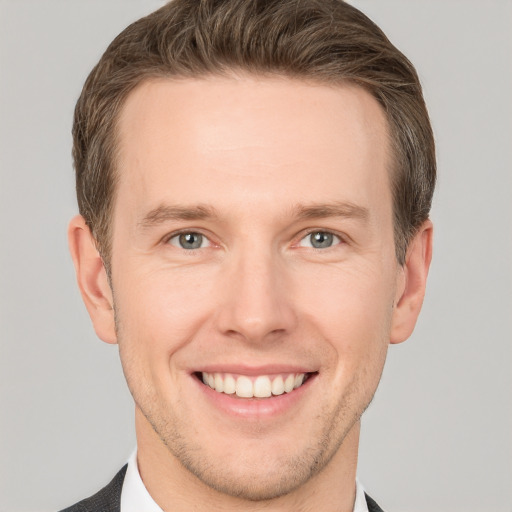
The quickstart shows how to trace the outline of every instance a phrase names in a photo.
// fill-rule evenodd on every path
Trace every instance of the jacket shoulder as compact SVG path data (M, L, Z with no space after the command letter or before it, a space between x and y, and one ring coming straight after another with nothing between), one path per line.
M120 506L121 492L123 483L127 468L127 463L116 475L108 485L92 496L81 501L72 506L62 510L59 512L120 512Z

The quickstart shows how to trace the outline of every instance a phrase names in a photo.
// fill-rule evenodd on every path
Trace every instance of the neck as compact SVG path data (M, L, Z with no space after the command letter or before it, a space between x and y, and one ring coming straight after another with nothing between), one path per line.
M326 466L303 485L289 493L270 500L260 501L250 501L216 491L203 482L182 465L168 449L139 410L136 408L136 429L138 448L137 462L141 477L146 488L153 499L164 512L175 510L193 510L197 512L204 512L214 510L221 512L237 511L294 512L322 511L327 512L353 512L355 497L355 483L360 426L360 422L356 422L346 436L338 450Z

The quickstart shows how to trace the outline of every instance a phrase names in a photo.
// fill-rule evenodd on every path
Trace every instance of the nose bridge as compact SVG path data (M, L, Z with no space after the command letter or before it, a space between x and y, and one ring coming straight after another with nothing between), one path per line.
M220 320L220 328L226 333L232 334L236 333L247 341L256 342L261 341L273 334L282 333L290 330L294 322L294 316L290 296L286 292L286 280L283 271L284 267L277 251L272 249L269 245L252 242L240 246L231 256L226 275L227 280L224 290L224 298L219 316Z

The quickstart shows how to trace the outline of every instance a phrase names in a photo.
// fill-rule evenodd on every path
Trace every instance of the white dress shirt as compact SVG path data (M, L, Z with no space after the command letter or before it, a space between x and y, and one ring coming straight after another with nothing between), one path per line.
M128 461L128 465L122 489L121 498L121 512L164 512L155 502L152 498L144 485L139 472L137 462L137 451L135 450L130 457ZM364 490L361 484L356 479L356 497L353 512L368 512Z

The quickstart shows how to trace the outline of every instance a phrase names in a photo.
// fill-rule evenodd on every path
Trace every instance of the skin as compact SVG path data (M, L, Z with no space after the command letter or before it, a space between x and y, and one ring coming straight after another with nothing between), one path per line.
M227 510L352 511L361 414L371 401L379 381L389 344L403 341L411 334L421 307L431 255L432 225L426 221L410 244L404 267L396 262L393 234L388 129L381 107L365 90L351 85L331 87L293 80L238 75L226 78L147 81L130 94L122 111L119 127L119 178L113 218L112 273L110 284L91 235L80 215L72 220L69 230L70 246L77 272L78 282L98 336L107 343L118 343L125 376L135 401L139 470L147 489L163 510ZM227 414L210 399L192 372L225 365L244 365L249 368L288 364L316 374L297 400L279 413L247 416ZM203 245L198 249L182 249L176 232L202 233ZM319 249L312 247L310 231L334 233L332 246Z

